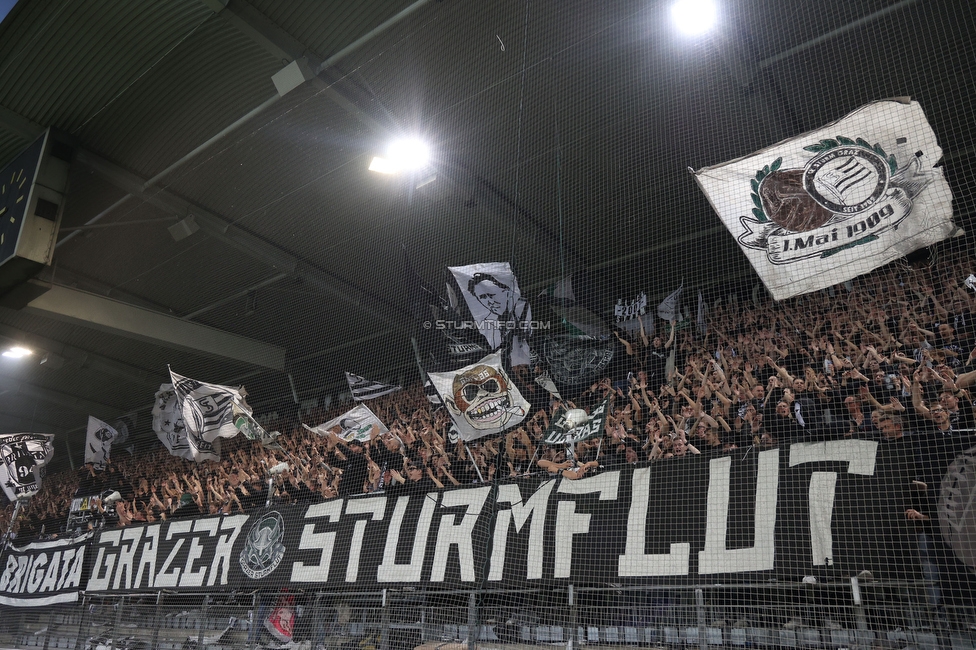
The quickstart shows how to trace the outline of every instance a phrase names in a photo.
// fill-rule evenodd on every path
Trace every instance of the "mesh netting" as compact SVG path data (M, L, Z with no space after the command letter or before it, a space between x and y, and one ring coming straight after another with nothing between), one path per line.
M326 83L305 85L148 190L185 196L301 260L306 276L283 276L197 315L194 289L160 278L154 298L206 324L287 347L288 372L231 373L207 358L173 370L200 382L247 387L253 420L231 410L229 396L199 382L113 423L107 468L83 465L79 449L57 450L38 492L19 509L0 575L0 644L54 648L320 647L349 649L526 645L931 647L974 642L976 383L972 225L974 15L967 2L865 2L830 11L800 3L727 4L717 33L686 41L675 36L661 3L436 3L330 69ZM389 179L365 170L383 135L416 132L430 137L433 160L423 171ZM210 232L165 262L231 275L254 269L232 245ZM257 188L268 158L292 169L273 201ZM218 440L213 416L247 434ZM345 146L363 150L356 158L324 156ZM151 268L132 270L152 287ZM348 259L342 271L320 260Z

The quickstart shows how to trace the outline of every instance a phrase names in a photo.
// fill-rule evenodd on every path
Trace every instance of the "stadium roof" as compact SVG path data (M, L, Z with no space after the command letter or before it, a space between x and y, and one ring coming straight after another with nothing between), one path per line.
M921 102L940 140L960 220L969 221L972 210L976 19L972 3L943 0L723 0L716 32L691 40L673 31L665 1L397 0L172 0L158 3L21 0L0 23L0 166L51 126L66 134L76 149L54 262L37 279L51 287L45 299L22 308L0 307L0 339L32 345L50 357L47 364L0 363L0 431L80 432L89 413L106 420L139 409L141 429L148 427L148 407L169 363L179 374L220 383L244 383L256 404L275 405L337 389L345 369L378 380L415 376L409 297L403 282L405 252L422 277L435 282L446 265L511 260L528 295L581 267L601 276L609 299L642 291L661 296L676 288L758 280L687 171L721 163L835 120L868 101L906 95ZM421 173L387 176L367 170L393 137L421 136L430 143L434 163ZM190 216L199 230L177 241L169 229Z

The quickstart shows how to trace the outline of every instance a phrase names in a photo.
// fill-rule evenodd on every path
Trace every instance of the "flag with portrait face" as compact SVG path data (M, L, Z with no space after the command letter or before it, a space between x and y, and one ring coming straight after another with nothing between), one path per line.
M529 350L526 339L530 333L531 311L529 304L522 297L515 275L508 262L491 262L448 268L472 317L471 324L460 324L453 327L470 327L478 330L487 342L490 350L498 350L502 345L511 342L511 365L528 364Z

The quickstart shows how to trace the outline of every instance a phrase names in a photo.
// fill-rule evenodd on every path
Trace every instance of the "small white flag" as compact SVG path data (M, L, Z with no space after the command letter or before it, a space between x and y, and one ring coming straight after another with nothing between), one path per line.
M388 429L370 409L365 404L359 404L349 411L334 419L314 427L303 425L307 429L319 435L325 435L334 434L342 440L347 442L354 441L365 442L376 436L387 433Z
M680 320L680 299L683 286L683 282L677 290L666 297L659 305L657 309L657 313L660 318L667 321Z
M87 431L85 453L85 464L90 463L100 469L104 467L109 459L113 443L120 437L118 430L93 416L89 416Z
M698 294L698 298L697 317L696 322L698 331L701 336L705 336L707 327L706 324L706 305L701 291L699 289Z
M390 385L372 381L358 375L346 371L345 374L353 399L357 401L362 401L387 395L401 390L400 386Z

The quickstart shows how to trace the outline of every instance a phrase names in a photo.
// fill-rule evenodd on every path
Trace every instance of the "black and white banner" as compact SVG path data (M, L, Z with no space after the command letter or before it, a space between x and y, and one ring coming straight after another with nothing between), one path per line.
M831 124L742 158L696 172L696 180L776 301L840 283L954 234L951 191L938 164L943 153L919 103L906 100L875 101Z
M354 400L359 401L367 400L391 394L401 390L401 387L372 381L358 375L349 372L345 372L347 382Z
M479 362L448 373L428 373L428 376L450 413L461 439L467 441L474 440L490 434L495 434L522 422L531 407L504 370L499 353L492 353Z
M47 464L53 456L53 442L54 436L50 434L20 433L0 435L0 482L6 495L10 501L29 498L39 491L41 486L41 477L40 468Z
M3 556L3 567L0 576L0 604L10 606L42 606L60 603L76 602L85 585L86 553L93 534L89 533L79 538L32 543L25 546L9 545Z
M530 332L531 310L529 304L523 299L515 276L508 262L491 262L448 268L459 288L473 319L472 325L483 335L492 351L499 349L505 342L511 340L511 351L512 365L528 364L529 349L524 337Z
M629 320L637 319L647 313L647 295L642 290L637 297L631 300L617 299L614 309L614 318L617 323Z
M858 439L791 446L709 459L699 456L604 472L578 480L540 477L426 493L397 492L332 500L312 505L268 508L249 514L173 521L101 532L88 554L93 558L88 593L155 589L204 590L275 588L366 590L406 584L451 587L536 585L553 581L579 584L732 582L777 579L794 581L831 566L845 576L867 569L889 580L913 576L914 532L904 519L910 450Z
M614 319L617 326L629 332L634 333L643 330L645 336L651 336L654 331L653 315L647 309L648 301L646 292L642 291L635 298L627 300L623 299L617 299L614 309Z
M85 463L91 463L97 468L104 468L111 455L112 444L119 438L118 430L93 416L89 416L86 438L85 455Z
M162 384L156 394L152 414L153 418L152 427L160 440L172 455L194 461L220 460L220 438L211 443L196 435L190 436L184 423L182 406L179 398L171 384Z
M392 491L300 506L265 507L250 513L176 520L102 531L89 540L45 542L6 550L0 560L0 604L28 606L75 600L80 589L92 594L169 589L179 592L215 592L264 588L363 590L402 585L454 588L535 586L552 582L586 584L680 584L754 582L774 579L793 582L828 569L848 577L866 569L886 580L917 579L916 530L904 516L912 474L912 448L863 440L795 444L763 451L752 449L721 457L696 456L603 472L577 480L540 476L431 492Z
M543 442L550 445L571 444L603 434L607 417L609 413L609 398L605 399L589 414L583 409L565 409L552 418L549 426L543 436Z

